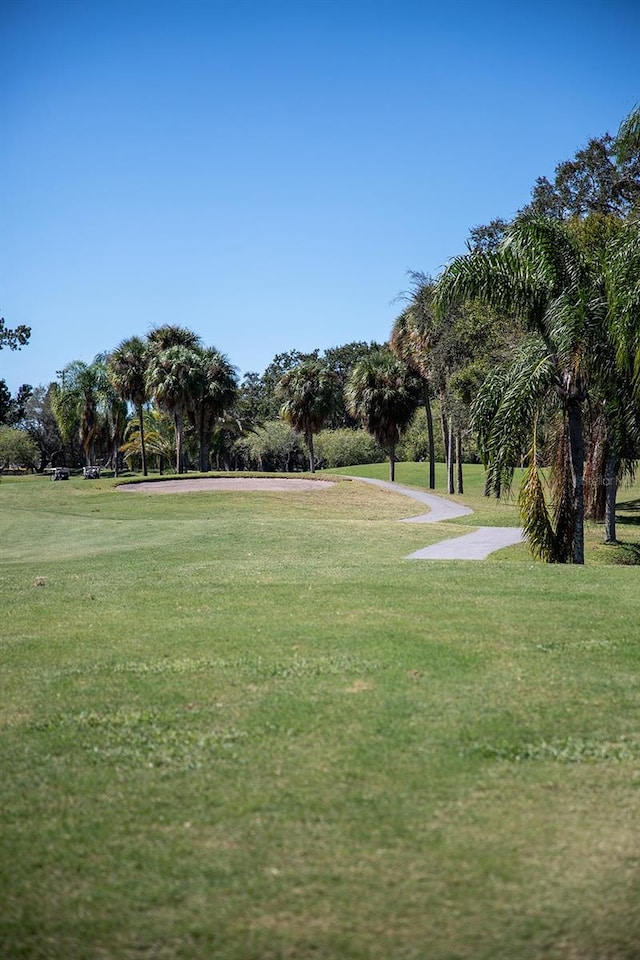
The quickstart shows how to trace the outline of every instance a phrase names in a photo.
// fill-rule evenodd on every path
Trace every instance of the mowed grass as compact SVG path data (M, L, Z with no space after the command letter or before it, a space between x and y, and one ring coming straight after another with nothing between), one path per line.
M52 483L39 477L0 482L1 818L0 954L6 958L150 960L294 960L348 958L635 960L640 956L640 673L637 568L598 561L581 568L533 564L523 545L480 563L405 561L407 553L447 535L448 524L428 526L397 523L421 510L407 499L350 480L313 492L150 495L117 491L112 481ZM623 492L621 539L635 540L638 488ZM510 506L488 505L502 524Z

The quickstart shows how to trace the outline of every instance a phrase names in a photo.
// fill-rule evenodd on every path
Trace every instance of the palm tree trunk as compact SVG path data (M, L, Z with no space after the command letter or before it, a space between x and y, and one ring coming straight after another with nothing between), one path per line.
M606 460L604 482L605 480L605 543L613 544L617 542L616 533L616 516L615 512L616 504L618 463L616 453L610 450Z
M444 462L448 464L449 458L449 441L447 424L443 397L440 397L440 418L442 435L444 456Z
M463 484L462 453L461 430L456 431L455 443L457 474L457 484L456 491L459 495L464 493Z
M453 427L452 418L449 417L448 427L446 429L447 442L446 445L447 467L447 490L448 494L454 494L454 455L453 432Z
M180 413L176 412L174 415L175 439L176 447L176 472L179 474L183 472L183 452L182 448L183 444L182 440L183 426L182 417Z
M141 453L141 460L143 476L148 476L145 443L144 425L143 410L143 406L140 404L137 409L137 413L139 422Z
M426 416L429 450L429 489L435 489L435 459L434 438L433 419L428 384L425 383L424 390L424 403Z
M389 450L389 478L390 482L395 482L395 445L392 445Z
M574 564L584 564L584 488L583 484L584 462L584 444L581 403L579 399L570 399L567 404L572 484L574 520L574 526L572 550L572 559Z
M315 459L314 452L313 433L310 429L307 433L307 442L309 454L309 467L311 473L315 473Z

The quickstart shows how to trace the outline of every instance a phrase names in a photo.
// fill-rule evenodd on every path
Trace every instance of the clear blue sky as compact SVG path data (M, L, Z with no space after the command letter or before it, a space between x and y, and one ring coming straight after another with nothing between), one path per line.
M635 0L513 0L509 2L401 0L0 0L0 139L1 143L0 312L11 328L23 322L32 328L31 343L19 353L0 351L0 375L14 391L20 383L46 384L72 359L87 360L164 321L187 325L227 355L241 372L263 370L276 353L387 338L410 268L436 274L451 256L463 251L470 227L498 216L508 218L527 202L536 176L549 175L592 136L612 131L640 99L640 4Z

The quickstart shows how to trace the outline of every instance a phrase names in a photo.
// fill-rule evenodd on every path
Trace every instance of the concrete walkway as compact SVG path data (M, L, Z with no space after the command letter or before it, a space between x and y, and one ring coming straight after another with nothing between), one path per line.
M448 539L421 549L409 555L406 559L453 560L482 560L495 551L523 541L523 533L521 527L478 527L473 532ZM394 483L370 478L350 477L409 497L429 507L429 513L406 519L400 522L425 523L435 523L474 513L471 509L433 494L413 489Z

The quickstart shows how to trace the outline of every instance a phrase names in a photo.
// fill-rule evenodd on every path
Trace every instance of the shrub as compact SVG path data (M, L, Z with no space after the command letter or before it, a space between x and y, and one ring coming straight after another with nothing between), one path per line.
M315 451L320 467L334 468L359 464L381 462L387 457L384 451L372 435L362 429L353 429L344 428L332 430L323 430L316 436L315 445Z

